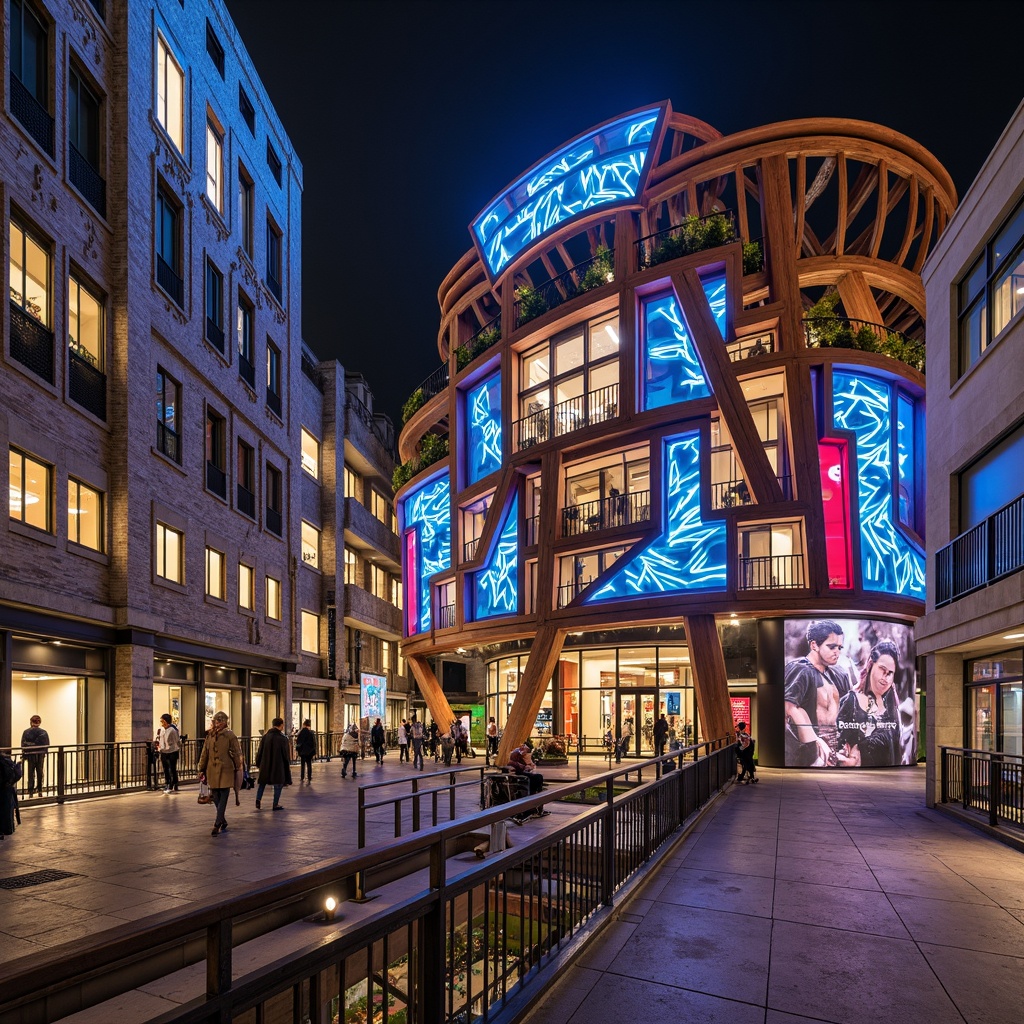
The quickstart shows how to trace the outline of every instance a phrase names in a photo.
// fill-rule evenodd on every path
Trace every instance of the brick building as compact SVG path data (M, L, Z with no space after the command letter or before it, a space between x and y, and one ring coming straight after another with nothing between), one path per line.
M351 680L357 628L382 642L398 637L397 615L335 601L346 585L340 542L352 514L333 492L347 464L358 464L361 487L372 477L390 515L390 422L374 414L365 384L334 363L319 364L301 341L301 165L221 0L7 0L0 174L9 275L0 376L0 439L9 451L9 515L0 568L0 746L17 743L31 713L40 712L54 744L139 740L152 736L154 717L171 710L186 735L201 735L213 710L227 710L237 733L256 736L274 716L314 718L320 731L340 727L348 713L337 682ZM397 670L397 648L369 650L369 668ZM397 572L397 540L384 529L381 573ZM367 413L353 441L341 440L357 405Z

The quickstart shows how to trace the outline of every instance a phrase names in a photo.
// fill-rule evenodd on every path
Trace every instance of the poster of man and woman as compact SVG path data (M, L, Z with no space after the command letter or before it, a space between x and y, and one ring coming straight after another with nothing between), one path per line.
M917 734L915 652L912 628L902 624L875 620L817 618L785 621L785 763L787 767L849 768L895 766L917 763Z

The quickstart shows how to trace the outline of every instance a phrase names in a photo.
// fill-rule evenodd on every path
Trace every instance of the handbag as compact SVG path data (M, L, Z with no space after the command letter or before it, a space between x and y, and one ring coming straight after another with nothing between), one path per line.
M200 804L207 804L212 803L213 800L210 788L206 782L202 781L199 786L199 791L197 801Z

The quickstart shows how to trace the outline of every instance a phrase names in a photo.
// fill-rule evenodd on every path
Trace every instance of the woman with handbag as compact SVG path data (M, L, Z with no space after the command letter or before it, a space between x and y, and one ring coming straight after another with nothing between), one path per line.
M202 785L206 784L212 792L212 801L216 807L216 816L211 835L215 836L228 828L225 815L228 799L235 780L235 772L243 766L243 757L237 736L228 727L228 716L224 711L214 713L211 726L207 734L198 765L201 785L200 802L205 802L202 798Z

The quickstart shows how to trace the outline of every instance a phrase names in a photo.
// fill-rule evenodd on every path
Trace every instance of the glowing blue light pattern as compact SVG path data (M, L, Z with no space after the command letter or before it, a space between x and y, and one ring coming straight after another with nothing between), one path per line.
M645 379L644 408L648 410L710 396L711 392L683 315L674 295L670 293L645 299L643 303L642 316Z
M450 475L447 471L443 475L430 481L402 500L404 531L415 530L418 535L418 564L403 566L404 572L412 574L418 594L419 632L429 631L432 619L430 577L451 567L451 536Z
M699 277L713 316L724 341L726 337L726 275L724 270L708 271L699 272Z
M640 175L653 139L660 108L653 108L615 121L576 140L531 168L474 219L471 229L483 252L492 274L496 275L517 255L554 227L594 207L635 197L639 185Z
M633 556L621 558L614 575L593 593L584 598L584 603L635 598L657 594L699 591L723 591L726 587L726 525L722 522L704 523L701 519L700 435L698 430L665 438L662 445L663 479L667 481L663 519L666 531Z
M501 468L502 460L501 378L500 373L496 373L466 393L465 416L469 442L465 446L467 463L466 468L468 486Z
M915 413L913 401L905 394L901 392L898 396L897 405L897 437L899 484L898 493L899 500L898 519L902 523L913 528L915 524L915 509L914 505L915 485Z
M892 388L887 382L864 374L833 370L833 423L836 428L852 431L856 438L857 476L862 583L864 590L880 591L925 600L924 554L899 528L893 518L893 479Z
M498 541L485 568L472 574L475 600L474 613L476 620L492 617L517 614L518 607L518 494L510 504Z

